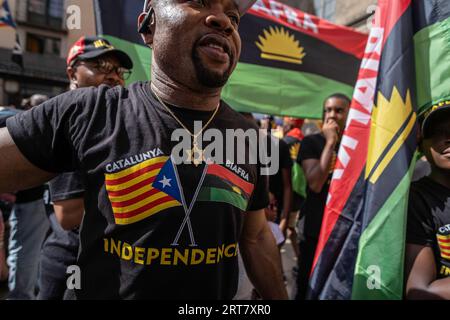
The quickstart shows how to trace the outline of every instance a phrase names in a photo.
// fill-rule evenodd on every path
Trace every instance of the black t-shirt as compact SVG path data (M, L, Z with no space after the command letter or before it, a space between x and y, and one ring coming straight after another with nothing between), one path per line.
M432 247L434 253L438 278L450 277L450 189L434 181L428 177L424 177L418 181L411 184L408 209L407 238L408 243Z
M50 216L50 224L52 232L46 240L42 249L42 254L51 259L60 265L67 266L73 264L77 257L79 246L79 229L77 228L70 230L64 230L56 220L54 216ZM60 174L49 182L49 194L52 204L57 201L67 200L84 197L84 189L83 176L81 171L74 171ZM54 211L53 205L51 205L51 213L55 212Z
M27 203L35 201L43 198L44 192L45 190L44 186L40 186L35 188L20 191L16 193L16 203L20 204L21 203Z
M268 203L267 179L260 175L261 164L236 164L236 154L224 164L175 166L169 157L178 142L171 141L171 133L180 126L152 95L147 82L138 82L126 88L103 86L72 91L50 100L40 106L9 120L7 126L18 148L35 165L50 172L83 171L85 187L85 214L80 231L80 248L78 262L81 272L81 290L75 290L77 299L144 299L231 299L236 292L238 275L237 248L245 212L265 208ZM226 129L258 129L221 101L219 112L209 126L224 134ZM191 111L179 108L175 111L185 124L190 125L194 119L206 122L212 112ZM189 215L187 213L196 187L199 187L198 197ZM247 152L255 152L248 142L244 144ZM204 182L200 186L200 177Z
M77 198L83 198L84 194L84 186L82 172L78 171L74 172L70 172L64 173L56 177L49 182L51 198L52 202L56 201L67 200Z
M292 166L292 161L290 157L289 149L287 145L284 141L270 135L269 134L268 139L276 139L279 144L278 153L279 151L279 170L273 175L269 175L269 189L271 193L273 193L278 205L278 208L281 213L284 205L283 201L284 191L283 179L282 170L285 169L290 169Z
M306 200L303 208L303 212L305 215L305 219L304 232L306 236L317 240L319 236L327 197L334 167L335 160L334 158L330 166L329 176L320 193L313 192L308 185ZM299 163L301 164L303 160L314 159L320 160L320 158L326 143L325 137L320 133L319 134L311 135L304 138L301 145L301 149L299 153ZM338 150L338 146L336 146L336 151Z

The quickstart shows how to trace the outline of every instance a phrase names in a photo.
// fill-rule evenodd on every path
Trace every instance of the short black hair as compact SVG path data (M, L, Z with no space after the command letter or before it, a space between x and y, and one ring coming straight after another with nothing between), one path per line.
M325 106L325 102L329 100L330 99L334 98L343 100L347 102L348 102L349 106L351 104L351 100L347 95L340 93L333 93L333 94L329 96L324 100L324 104Z

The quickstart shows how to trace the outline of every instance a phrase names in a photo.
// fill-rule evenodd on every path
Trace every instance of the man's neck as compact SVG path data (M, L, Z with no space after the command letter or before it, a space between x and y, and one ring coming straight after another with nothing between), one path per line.
M184 108L202 111L211 111L215 110L220 102L220 98L221 88L215 89L207 88L203 90L196 90L173 80L166 76L162 76L158 73L152 73L151 90L164 102L168 104Z

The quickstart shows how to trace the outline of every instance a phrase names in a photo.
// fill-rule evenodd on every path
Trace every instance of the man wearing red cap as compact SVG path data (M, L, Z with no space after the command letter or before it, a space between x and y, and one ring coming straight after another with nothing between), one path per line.
M82 299L232 299L236 292L238 279L238 249L242 255L250 280L264 299L287 299L287 292L283 283L277 247L266 220L264 209L268 204L267 178L261 175L262 163L238 163L236 152L223 163L208 163L201 161L178 163L180 156L172 153L179 144L172 135L173 131L185 134L190 140L189 158L203 150L197 138L204 130L213 128L225 135L227 130L258 130L220 99L221 91L237 64L242 49L238 28L240 18L254 1L213 0L201 1L149 1L139 19L140 31L146 44L152 48L152 82L138 82L126 88L104 86L75 90L51 100L32 111L11 119L7 123L8 130L0 130L0 193L49 180L58 172L82 170L85 183L85 212L80 230L80 249L77 262L80 281L73 286L75 297ZM249 155L252 146L246 143L244 152ZM194 121L202 121L200 128L194 125Z
M50 215L52 232L43 244L40 266L40 285L38 299L43 300L55 300L62 299L67 287L66 282L68 275L66 271L69 266L76 264L79 244L79 232L78 228L81 224L84 211L84 195L85 189L82 172L63 173L49 182L50 187L51 201L53 202L55 215ZM67 60L67 74L70 80L71 90L90 86L97 87L103 84L113 87L117 85L124 86L125 82L129 77L133 65L132 61L125 52L115 49L107 40L97 36L87 37L82 36L70 49Z

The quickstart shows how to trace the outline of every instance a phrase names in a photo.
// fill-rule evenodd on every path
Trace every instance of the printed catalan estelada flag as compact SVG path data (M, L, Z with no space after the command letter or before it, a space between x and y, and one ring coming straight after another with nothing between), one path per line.
M405 238L406 234L406 217L411 174L414 167L417 138L416 111L423 112L433 105L450 97L449 77L450 73L450 2L446 0L379 0L375 21L370 33L355 89L346 128L342 139L330 189L315 258L311 272L308 297L312 299L403 299Z
M367 40L367 35L342 26L335 25L309 14L272 0L258 0L241 20L239 30L242 41L242 52L238 66L225 87L222 94L223 99L235 109L241 111L291 116L305 118L322 118L322 102L330 93L341 92L351 96ZM150 49L144 46L136 30L136 19L143 8L144 0L95 0L97 33L107 37L115 47L127 52L136 64L130 81L150 79L151 55Z
M118 172L105 174L105 185L112 208L116 224L121 225L125 225L137 222L147 218L163 210L174 207L182 206L182 201L180 187L173 163L169 157L163 156L150 159Z

